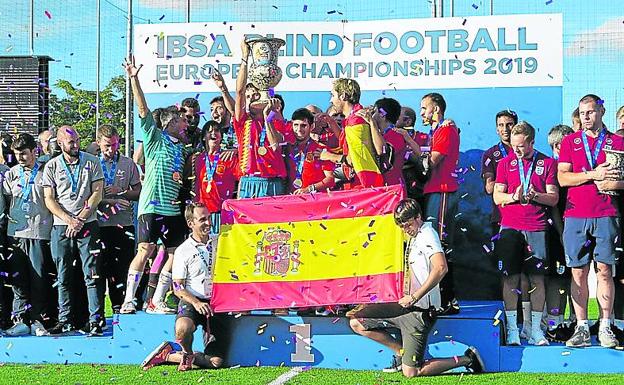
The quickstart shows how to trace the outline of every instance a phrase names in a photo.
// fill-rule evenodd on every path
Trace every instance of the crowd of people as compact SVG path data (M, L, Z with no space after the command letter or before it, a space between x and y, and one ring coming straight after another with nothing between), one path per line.
M213 268L223 200L291 194L315 194L330 190L402 185L408 198L395 211L396 224L407 234L409 263L404 296L394 307L358 306L347 313L354 331L386 345L396 353L390 370L401 371L407 376L434 374L460 365L480 372L484 366L475 348L469 348L463 358L423 362L427 334L438 315L460 312L453 287L451 250L459 202L457 172L461 130L446 115L446 101L440 93L428 93L420 100L419 115L429 132L416 132L417 112L391 98L381 98L368 108L360 104L360 86L354 79L335 79L327 112L312 104L295 110L289 120L284 114L285 101L278 93L263 101L257 88L247 81L249 47L243 40L241 66L232 95L219 72L211 76L221 95L210 100L210 111L202 112L198 100L191 98L169 107L149 109L138 78L141 67L130 57L124 64L140 119L140 143L132 159L120 154L120 135L112 125L98 127L95 141L87 146L71 125L40 133L38 141L28 133L3 138L2 185L0 243L3 249L0 313L4 335L56 335L80 329L91 336L102 335L105 327L104 296L108 294L114 313L131 314L142 308L151 314L176 314L176 343L163 342L143 363L144 368L169 362L186 371L194 366L217 368L223 364L222 317L210 308ZM621 235L618 190L624 189L622 171L605 160L607 151L624 151L624 106L617 111L619 128L611 133L603 123L604 105L600 97L590 94L581 98L571 127L561 124L551 128L548 136L552 157L534 148L536 129L510 109L499 112L494 118L499 141L483 153L482 175L485 193L492 195L492 261L501 273L501 295L505 305L507 345L520 345L522 337L536 345L547 345L551 341L563 341L570 347L590 346L590 334L595 331L602 346L612 348L624 342L624 276L620 269ZM593 327L587 317L589 269L592 259L597 273L600 319ZM204 330L206 352L192 352L192 335L200 324ZM402 343L383 330L389 327L401 328ZM165 301L171 290L179 301L177 310ZM571 301L571 321L563 320L567 302Z

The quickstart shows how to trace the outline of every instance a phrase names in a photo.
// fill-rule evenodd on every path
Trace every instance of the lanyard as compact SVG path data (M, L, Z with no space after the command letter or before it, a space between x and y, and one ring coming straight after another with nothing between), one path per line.
M73 173L70 169L70 168L65 159L64 156L61 156L64 167L68 176L70 177L72 193L76 193L78 186L79 177L81 169L82 153L80 153L78 163L75 168Z
M263 123L262 128L259 136L259 140L258 147L264 147L264 145L266 138L266 127Z
M533 168L535 161L537 157L537 151L534 150L534 154L530 166L525 176L524 168L523 159L518 159L518 163L520 176L520 180L522 185L523 190L523 194L526 194L529 188L531 176L532 176Z
M391 124L385 128L383 132L383 135L386 135L391 129L395 128L395 125L393 124Z
M181 167L182 159L181 149L175 144L167 133L163 131L162 134L164 139L167 144L167 146L172 146L173 148L174 156L174 160L173 171L176 172L181 171Z
M298 159L297 168L297 173L296 178L301 178L302 173L304 164L306 157L311 141L311 139L309 138L303 151L304 152L299 152L297 155Z
M205 156L206 176L206 180L209 182L213 180L213 177L217 167L217 165L219 161L219 153L215 154L214 159L213 161L210 161L208 153L206 153Z
M593 156L590 150L586 133L583 130L581 134L586 156L588 162L591 169L594 169L596 161L597 161L598 155L602 147L602 145L606 136L606 129L602 129L595 144Z
M209 263L211 251L207 248L211 242L210 239L207 244L197 243L194 246L198 252L199 255L206 269L206 273L209 274L211 273L212 263ZM204 246L201 249L200 246ZM212 250L212 245L210 247ZM208 260L205 258L208 257Z
M28 201L30 193L31 193L35 178L37 174L40 165L39 163L35 163L30 175L28 182L26 182L25 172L23 167L20 167L20 183L22 190L22 197L24 201Z
M108 186L113 185L115 179L117 167L117 163L119 158L119 154L116 154L116 156L113 156L112 164L110 172L107 168L106 163L107 163L105 160L103 155L100 156L100 161L104 176L106 185Z
M502 142L500 142L499 141L498 146L503 158L506 157L507 157L508 154L506 149Z

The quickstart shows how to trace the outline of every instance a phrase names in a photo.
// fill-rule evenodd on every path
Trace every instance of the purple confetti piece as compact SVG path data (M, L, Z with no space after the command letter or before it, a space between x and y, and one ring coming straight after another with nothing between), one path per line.
M304 5L303 8L303 12L307 12L307 10L308 6L306 5Z
M163 20L165 17L164 13L159 19L159 20Z
M472 6L475 10L477 10L479 6L478 5L473 3Z

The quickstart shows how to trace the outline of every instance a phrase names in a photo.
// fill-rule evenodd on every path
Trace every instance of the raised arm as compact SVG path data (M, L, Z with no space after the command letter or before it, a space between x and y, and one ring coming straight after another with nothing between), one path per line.
M215 84L220 91L222 95L224 100L224 104L229 113L233 115L235 111L235 103L236 103L234 99L229 92L226 84L221 73L215 69L212 73L212 78Z
M247 82L247 74L249 51L249 46L243 38L241 45L242 57L236 84L236 91L234 107L234 117L237 121L241 120L245 111L246 96L245 95L245 89Z
M127 75L130 80L134 99L135 99L138 109L139 116L142 118L145 118L149 112L146 100L138 79L138 74L143 65L142 63L139 67L136 67L135 62L135 58L132 54L127 60L126 58L123 65Z

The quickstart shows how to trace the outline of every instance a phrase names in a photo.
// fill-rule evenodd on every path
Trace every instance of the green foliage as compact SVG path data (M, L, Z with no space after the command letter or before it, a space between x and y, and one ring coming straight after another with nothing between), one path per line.
M66 80L60 79L53 85L65 93L64 98L52 93L50 97L50 115L51 125L58 127L65 125L70 125L78 131L81 137L81 148L86 148L88 144L95 140L96 124L95 106L96 98L96 92L78 88ZM100 125L109 124L117 128L122 136L125 130L125 76L118 76L111 79L109 83L100 93Z

